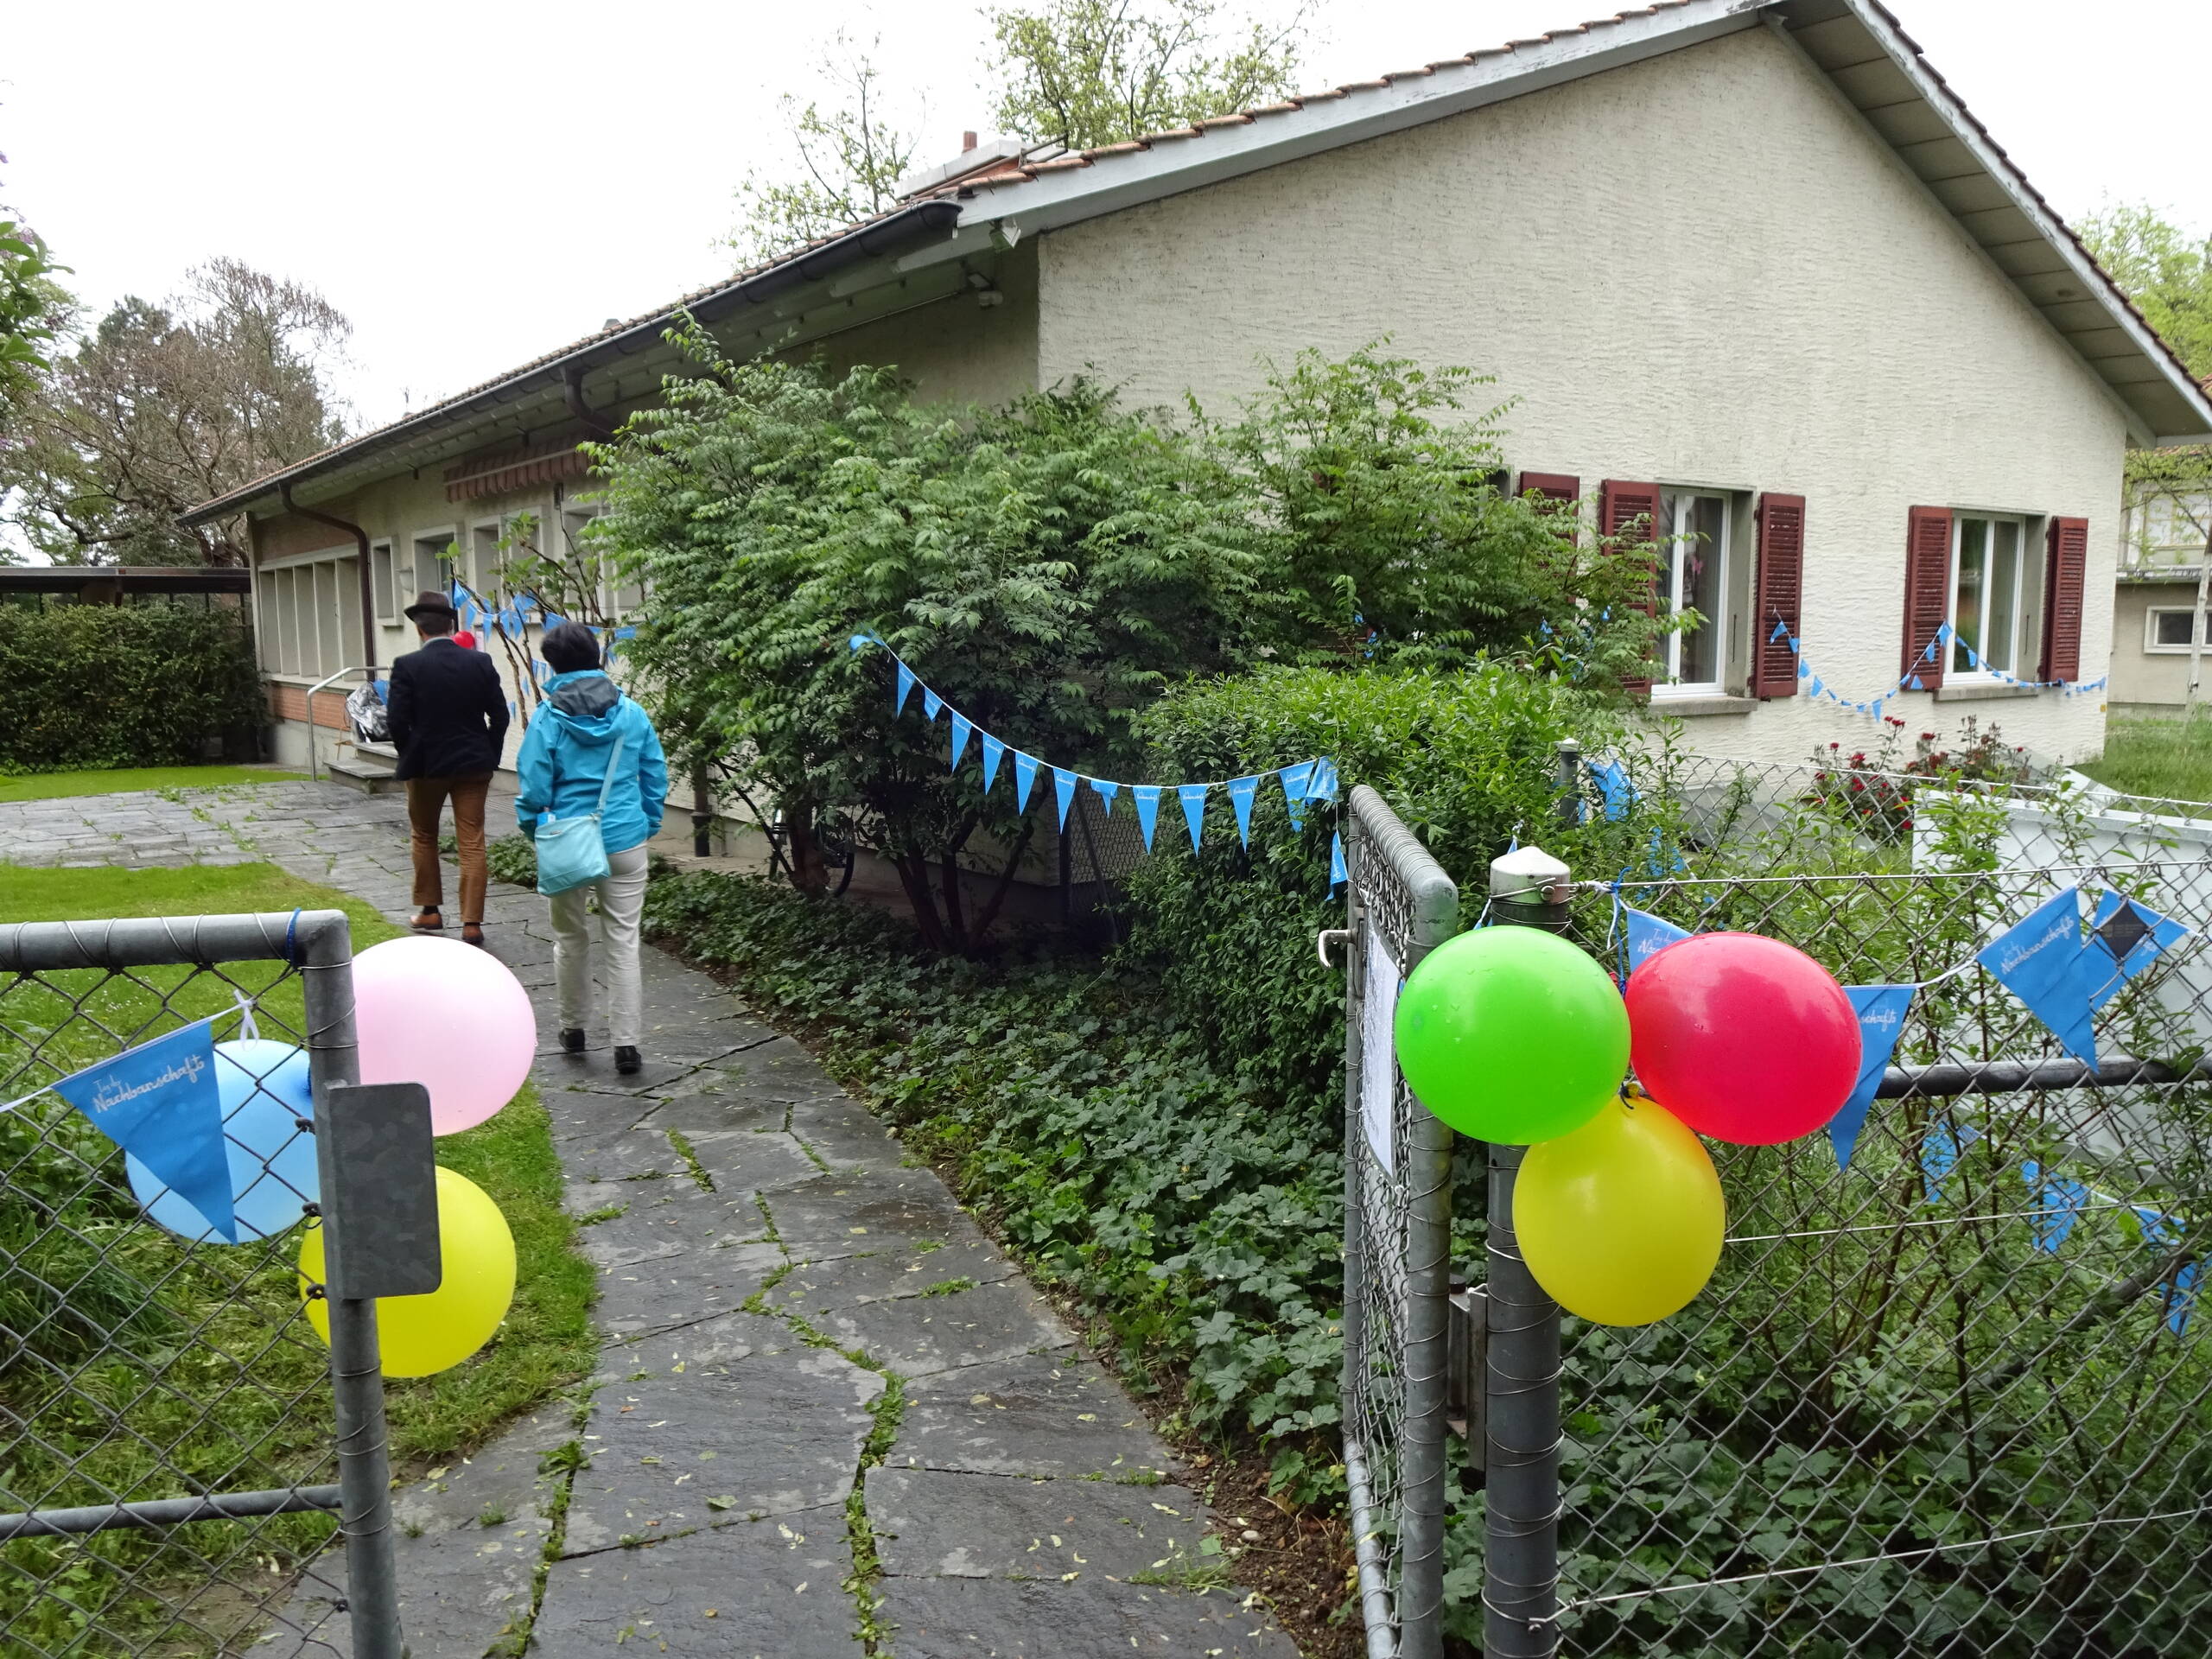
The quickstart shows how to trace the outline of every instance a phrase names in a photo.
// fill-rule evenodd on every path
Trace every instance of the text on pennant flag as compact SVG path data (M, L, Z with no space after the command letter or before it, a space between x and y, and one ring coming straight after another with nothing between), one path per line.
M72 1075L50 1086L118 1147L133 1156L168 1187L193 1205L222 1239L238 1242L210 1020L201 1020Z
M1905 1018L1917 988L1912 984L1844 987L1858 1019L1861 1046L1860 1065L1853 1089L1828 1125L1828 1135L1840 1168L1848 1168L1863 1127L1904 1027Z
M1980 951L1976 958L2050 1030L2069 1054L2091 1066L2098 1065L2092 1017L2093 981L2101 982L2113 969L2109 956L2090 957L2082 934L2078 887L2068 887Z
M1177 792L1185 819L1194 851L1200 849L1205 801L1209 785L1203 784L1185 784L1178 786Z

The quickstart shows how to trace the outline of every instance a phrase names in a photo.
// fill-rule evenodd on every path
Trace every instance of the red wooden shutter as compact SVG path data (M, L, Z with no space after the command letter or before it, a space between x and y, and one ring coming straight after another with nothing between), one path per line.
M1917 676L1923 689L1932 691L1942 687L1948 655L1948 648L1939 645L1932 661L1926 658L1927 647L1936 639L1938 628L1946 621L1949 602L1952 514L1947 508L1916 507L1910 509L1904 590L1901 676Z
M1549 502L1572 504L1580 498L1580 480L1576 476L1524 471L1520 474L1516 494L1525 496L1534 491Z
M1642 541L1658 541L1661 537L1659 487L1655 484L1607 480L1601 486L1599 505L1599 533L1603 537L1625 537ZM1622 685L1631 693L1649 692L1653 683L1650 677L1624 678ZM1656 613L1657 603L1657 575L1655 570L1643 603L1647 612Z
M1793 696L1798 688L1797 662L1788 639L1773 638L1778 620L1793 637L1801 632L1804 501L1801 496L1769 493L1761 494L1755 512L1758 547L1750 691L1755 697L1773 698Z
M2083 518L2055 518L2050 524L2044 597L2041 679L2072 681L2080 677L2080 654L2089 524Z

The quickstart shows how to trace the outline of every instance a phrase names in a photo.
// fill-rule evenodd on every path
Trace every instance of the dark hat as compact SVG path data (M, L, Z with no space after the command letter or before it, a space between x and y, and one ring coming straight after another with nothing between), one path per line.
M403 613L410 620L416 619L419 613L426 612L440 613L448 618L454 618L457 613L452 601L445 594L434 590L424 590L420 592L415 602L405 607Z

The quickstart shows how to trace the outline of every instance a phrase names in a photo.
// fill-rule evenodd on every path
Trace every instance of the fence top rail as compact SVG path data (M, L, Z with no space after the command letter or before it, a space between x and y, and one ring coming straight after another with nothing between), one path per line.
M2044 863L1994 869L1876 871L1872 870L1808 871L1774 874L1725 874L1708 876L1633 877L1584 880L1573 884L1577 891L1590 893L1635 892L1641 894L1725 887L1808 887L1818 885L1983 884L2009 879L2028 883L2066 874L2093 875L2117 872L2133 877L2147 873L2212 874L2212 859L2148 861L2109 857L2055 864Z
M1373 844L1374 851L1405 886L1411 898L1412 944L1425 950L1443 943L1456 930L1459 887L1380 796L1367 785L1352 787L1349 799L1351 810Z
M224 916L131 918L95 921L63 921L0 925L0 971L27 973L92 968L117 969L143 966L273 960L312 966L346 957L351 927L344 911L323 909Z

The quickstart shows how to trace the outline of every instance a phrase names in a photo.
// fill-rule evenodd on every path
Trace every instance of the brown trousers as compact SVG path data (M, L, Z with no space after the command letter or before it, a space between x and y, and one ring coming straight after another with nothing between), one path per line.
M451 797L460 871L460 906L463 926L481 925L487 880L485 820L491 772L468 776L410 779L404 783L410 830L414 903L417 910L442 906L442 873L439 849L441 819L445 801Z

